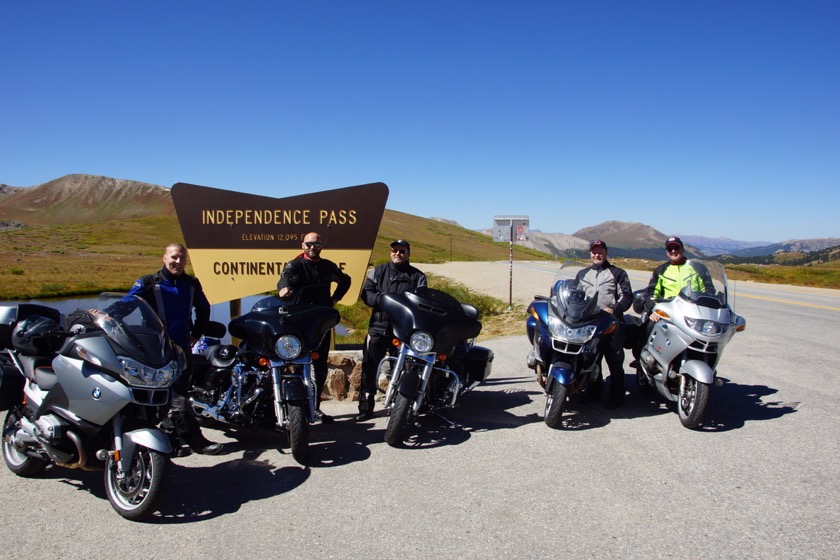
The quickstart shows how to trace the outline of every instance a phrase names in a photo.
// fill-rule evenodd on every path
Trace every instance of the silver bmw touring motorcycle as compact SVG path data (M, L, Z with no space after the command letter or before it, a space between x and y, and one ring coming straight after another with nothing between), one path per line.
M144 300L135 296L105 295L95 309L71 313L64 329L61 314L53 308L27 303L0 306L0 409L8 410L3 426L2 455L7 467L18 476L35 477L49 465L88 470L103 469L106 494L114 509L127 520L141 520L153 514L161 502L169 475L171 447L167 435L156 427L166 414L171 398L171 386L186 366L183 351L170 341L160 320Z

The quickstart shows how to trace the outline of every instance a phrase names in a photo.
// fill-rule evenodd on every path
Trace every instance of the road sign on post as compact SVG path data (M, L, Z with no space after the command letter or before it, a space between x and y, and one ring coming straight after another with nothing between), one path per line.
M310 232L318 232L325 240L325 257L333 261L352 278L353 286L340 303L350 305L356 301L362 285L388 197L388 188L383 182L281 198L272 198L177 182L170 191L195 274L200 280L209 301L218 303L274 290L285 263L301 254L303 237Z
M493 235L494 241L500 241L498 242L509 241L509 305L508 310L512 310L512 289L513 267L513 245L514 241L522 242L528 240L529 222L529 217L521 215L512 216L498 215L494 217Z

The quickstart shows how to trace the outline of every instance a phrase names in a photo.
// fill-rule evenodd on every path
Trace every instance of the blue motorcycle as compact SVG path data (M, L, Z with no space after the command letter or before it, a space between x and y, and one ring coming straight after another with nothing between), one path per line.
M528 308L526 323L527 336L533 347L527 358L528 367L535 370L538 382L546 393L545 422L551 429L560 427L566 402L571 395L589 390L590 396L597 397L603 386L601 371L601 341L617 327L613 316L598 309L598 293L588 297L575 278L576 273L581 267L564 264L552 286L550 296L536 296Z

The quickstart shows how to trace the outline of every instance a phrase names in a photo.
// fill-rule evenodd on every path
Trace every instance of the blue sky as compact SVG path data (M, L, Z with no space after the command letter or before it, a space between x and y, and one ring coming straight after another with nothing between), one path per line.
M1 0L0 5L0 183L30 187L70 173L87 173L167 185L181 181L278 198L383 180L391 188L387 208L426 217L445 217L471 229L489 228L496 214L528 214L533 229L568 234L609 219L646 223L665 232L773 242L799 238L840 237L840 3L836 1L443 1L60 1Z

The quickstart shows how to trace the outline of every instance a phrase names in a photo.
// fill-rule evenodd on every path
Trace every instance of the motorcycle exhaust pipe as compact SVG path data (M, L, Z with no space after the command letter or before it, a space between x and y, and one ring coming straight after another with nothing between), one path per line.
M69 461L61 462L56 461L56 465L72 469L79 468L83 470L95 470L87 465L87 456L80 437L71 430L67 430L66 435L76 447L78 458L78 460L74 462Z

